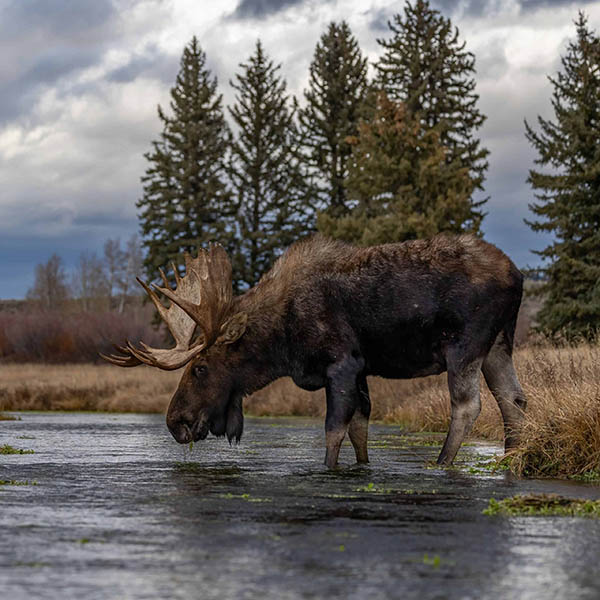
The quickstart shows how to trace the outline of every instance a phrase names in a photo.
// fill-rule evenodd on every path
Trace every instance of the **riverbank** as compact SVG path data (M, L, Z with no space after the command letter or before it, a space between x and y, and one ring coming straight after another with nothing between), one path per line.
M534 346L518 349L515 353L515 363L528 403L522 446L514 455L514 468L518 473L554 476L566 476L600 471L600 347L595 344L568 348ZM0 411L43 410L165 413L182 371L166 372L146 367L124 369L109 365L76 364L72 365L6 364L0 370ZM401 425L408 431L447 431L451 412L444 375L396 382L372 377L369 382L373 407L372 420ZM244 400L246 414L258 416L323 416L325 412L324 391L311 393L298 389L290 379L282 379ZM492 440L503 440L503 431L500 413L482 378L482 411L472 431L474 437Z

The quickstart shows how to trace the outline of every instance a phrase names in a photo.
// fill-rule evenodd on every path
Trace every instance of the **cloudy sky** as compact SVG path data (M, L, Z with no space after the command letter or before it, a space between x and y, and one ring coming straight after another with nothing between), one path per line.
M141 193L140 177L146 166L143 156L161 130L156 111L158 103L166 107L184 45L197 34L227 104L233 102L230 80L259 37L268 53L281 64L291 92L301 97L315 44L330 21L346 19L371 62L379 55L376 38L388 36L387 20L402 9L404 1L381 0L0 0L0 174L0 298L22 298L33 282L34 267L56 251L71 268L82 251L100 251L107 237L127 238L138 230L135 203ZM507 251L519 266L538 263L530 249L541 249L548 241L522 223L533 195L525 181L535 155L524 138L523 118L534 122L537 115L550 116L550 86L545 75L556 73L568 39L575 34L572 22L580 8L586 10L592 27L600 30L600 2L573 2L561 0L432 0L432 4L457 25L469 49L476 54L480 108L489 118L480 132L483 144L491 151L485 193L490 196L484 228L486 238Z

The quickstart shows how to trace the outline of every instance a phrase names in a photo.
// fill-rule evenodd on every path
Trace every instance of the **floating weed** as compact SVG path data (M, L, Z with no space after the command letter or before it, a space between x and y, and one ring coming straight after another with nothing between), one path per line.
M591 500L567 498L556 494L530 494L528 495L518 495L500 500L490 498L488 506L482 513L489 516L560 516L600 518L600 500Z
M329 494L324 494L325 499L326 498L337 499L354 499L358 498L358 496L353 494L347 494L331 493Z
M28 454L33 454L35 450L28 450L15 448L7 444L0 446L0 455L10 455L21 454L19 455Z
M0 421L20 421L22 420L20 416L16 416L2 413L0 413Z
M0 480L0 486L34 486L38 485L37 481L27 481L7 480Z
M479 460L467 468L468 472L472 474L495 474L499 472L504 472L510 470L510 457L503 457L499 458L495 458Z
M590 470L579 474L569 476L569 479L587 483L600 483L600 471L596 470Z
M435 568L439 568L442 563L442 561L439 555L430 556L426 553L423 557L423 564L427 565L432 566Z
M186 461L184 462L180 461L176 461L175 466L179 471L190 472L194 473L204 470L204 468L202 464L198 462L194 462Z
M78 543L82 544L82 545L90 543L91 540L88 538L82 538L78 540Z
M401 436L400 439L401 443L406 447L414 446L429 447L437 447L443 445L444 438L431 435L429 436L416 435L412 436Z
M388 488L377 486L372 481L365 486L362 486L355 489L355 491L360 492L365 492L377 494L387 494L392 492L392 490Z
M340 552L344 552L346 550L345 545L344 546L343 544L338 546L338 551Z
M17 439L30 440L36 439L35 436L23 435L19 436L17 436Z
M272 498L268 498L252 497L249 493L237 494L228 493L220 495L221 498L230 499L240 499L244 500L248 502L255 503L272 502Z

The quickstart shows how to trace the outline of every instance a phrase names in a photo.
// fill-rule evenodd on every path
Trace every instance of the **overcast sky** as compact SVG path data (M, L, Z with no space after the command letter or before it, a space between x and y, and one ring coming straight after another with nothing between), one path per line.
M71 268L82 251L100 252L107 237L127 238L138 230L135 203L141 194L140 177L147 166L143 154L161 131L156 112L157 104L166 107L184 45L196 34L228 105L233 99L230 83L239 63L248 59L257 38L261 39L268 54L281 64L291 92L301 98L315 44L330 21L346 19L372 63L379 54L376 38L388 36L387 19L403 9L403 1L379 0L0 0L0 249L0 298L22 298L33 282L34 267L56 251ZM573 21L579 9L585 9L592 29L600 29L600 2L573 2L561 0L438 0L431 3L454 22L476 59L479 108L489 117L480 132L483 145L491 151L485 193L490 196L483 226L486 238L506 251L520 267L538 262L530 250L546 246L547 238L533 233L523 222L533 195L525 180L535 157L524 136L523 119L534 122L538 114L549 117L551 87L545 76L556 73L568 39L574 37Z

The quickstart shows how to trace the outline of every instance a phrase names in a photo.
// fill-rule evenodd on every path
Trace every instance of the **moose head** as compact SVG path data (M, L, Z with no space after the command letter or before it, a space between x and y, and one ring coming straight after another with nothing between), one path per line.
M209 431L218 436L227 435L229 441L239 441L243 429L242 398L243 394L235 378L236 353L227 351L245 332L248 318L247 312L235 312L232 288L232 270L230 261L224 249L218 245L211 245L208 250L199 249L197 259L185 253L185 275L181 277L176 266L172 264L176 286L172 289L164 272L159 270L164 286L152 285L153 289L141 280L137 279L147 293L175 340L175 347L168 349L152 348L141 342L138 348L128 341L125 346L114 346L120 354L100 355L106 360L121 367L133 367L144 364L166 370L175 370L187 365L167 411L167 425L173 436L181 444L205 438ZM170 306L165 308L156 291L170 300Z

